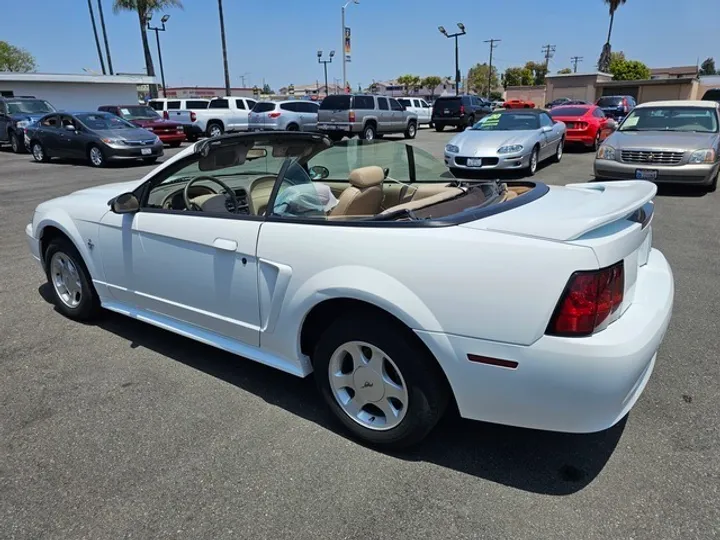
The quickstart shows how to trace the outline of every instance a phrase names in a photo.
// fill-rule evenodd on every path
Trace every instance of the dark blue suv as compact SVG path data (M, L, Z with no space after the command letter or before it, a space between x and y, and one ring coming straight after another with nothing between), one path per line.
M26 151L24 136L26 127L48 113L57 111L48 101L29 96L20 97L0 97L0 145L9 144L15 153L21 153Z

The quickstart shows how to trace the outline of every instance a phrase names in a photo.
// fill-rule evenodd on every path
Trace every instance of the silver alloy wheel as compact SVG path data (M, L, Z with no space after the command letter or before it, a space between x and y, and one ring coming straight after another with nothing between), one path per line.
M561 139L558 145L556 153L556 161L560 161L563 155L563 151L564 141Z
M415 136L416 132L416 128L415 124L411 123L408 128L408 132L411 138Z
M400 370L390 357L377 347L369 343L358 341L350 341L339 346L332 355L328 367L328 373L331 391L342 410L355 422L366 428L377 431L389 430L399 425L405 417L409 403L408 389Z
M374 132L372 128L368 126L365 130L364 137L367 140L373 140L375 136Z
M534 174L536 172L538 163L538 154L537 150L533 150L533 151L530 157L530 172Z
M98 167L102 165L104 159L101 150L97 147L93 146L90 150L89 156L91 161L93 165L98 166Z
M76 308L82 300L82 284L80 278L79 272L75 264L65 253L59 251L53 254L50 263L50 272L52 284L57 295L64 305L72 309Z
M210 137L217 137L223 134L222 130L221 129L217 124L212 124L209 130Z
M14 153L18 153L19 151L19 141L16 134L14 132L11 137L11 148Z
M32 149L32 153L35 160L39 162L43 161L44 157L44 153L42 147L39 143L34 143Z

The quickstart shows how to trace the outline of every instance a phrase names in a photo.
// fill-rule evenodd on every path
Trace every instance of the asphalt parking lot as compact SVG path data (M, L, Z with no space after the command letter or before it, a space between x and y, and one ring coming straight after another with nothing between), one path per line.
M668 257L677 279L674 315L649 386L625 422L606 432L582 436L547 433L471 422L449 417L421 447L404 454L383 454L346 439L331 420L310 380L301 380L115 314L107 314L98 325L81 325L61 317L45 299L44 278L26 249L24 230L37 203L88 186L138 178L153 168L140 165L97 170L78 163L35 164L30 156L0 150L0 529L0 538L203 538L522 539L690 539L720 537L720 265L720 193L709 194L693 189L662 189L656 200L653 243ZM558 165L543 166L536 178L554 185L591 180L592 154L571 150ZM414 143L439 157L452 134L422 130Z

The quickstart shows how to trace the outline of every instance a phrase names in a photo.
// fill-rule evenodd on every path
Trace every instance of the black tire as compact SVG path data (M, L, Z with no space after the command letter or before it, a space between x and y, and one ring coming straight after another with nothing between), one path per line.
M182 142L171 142L173 143L169 143L169 147L172 148L178 148L181 146Z
M368 122L363 129L360 135L360 138L366 140L373 140L376 138L377 130L374 124Z
M313 353L314 375L319 391L335 416L347 431L360 440L385 449L403 448L419 442L433 429L444 413L449 401L449 391L443 373L437 363L408 330L393 320L368 313L368 316L346 316L335 321L322 335ZM384 431L374 430L363 426L354 420L342 409L334 395L330 384L328 372L332 355L342 345L352 341L361 341L381 349L397 367L407 388L408 401L405 415L398 425Z
M158 157L152 157L148 158L143 158L143 163L147 165L151 165L156 163L158 159Z
M299 131L299 126L296 124L292 123L287 126L287 131Z
M564 152L564 145L565 141L562 137L556 149L556 151L552 159L554 163L560 163L561 160Z
M91 166L98 168L106 167L107 161L104 153L100 147L93 144L88 147L88 160Z
M437 124L437 122L434 126L435 131L437 132L441 132L444 130L445 126L442 124Z
M417 124L414 122L410 122L407 127L405 131L404 136L406 139L413 139L416 137L417 133Z
M80 321L88 321L96 317L100 311L100 303L96 292L92 284L90 274L81 256L73 244L65 238L56 238L51 241L45 252L44 257L46 269L46 275L54 303L59 311L68 318ZM65 303L58 293L54 280L52 265L53 256L59 253L64 254L64 256L71 260L77 271L81 288L81 297L77 307L71 307Z
M456 178L462 178L466 171L463 169L458 168L454 167L450 167L449 169L452 175Z
M37 162L47 163L50 159L46 152L44 147L40 141L32 141L30 146L33 157L33 159Z
M539 163L539 151L537 146L535 146L531 154L529 166L525 169L528 176L533 176L536 174ZM533 163L533 157L534 159L534 166Z
M431 122L428 124L428 128L431 129L435 128L434 127L434 123L432 122Z
M209 137L219 136L224 134L225 130L221 122L215 121L211 121L206 128L206 135ZM215 132L219 130L219 133Z
M471 115L468 119L466 126L464 126L465 128L470 127L472 127L475 123L475 116L473 115Z
M338 133L330 133L326 135L330 138L331 141L335 142L339 142L343 139L343 135Z
M11 148L14 153L19 154L25 153L26 149L25 148L24 140L20 138L20 136L14 131L10 133L10 142Z

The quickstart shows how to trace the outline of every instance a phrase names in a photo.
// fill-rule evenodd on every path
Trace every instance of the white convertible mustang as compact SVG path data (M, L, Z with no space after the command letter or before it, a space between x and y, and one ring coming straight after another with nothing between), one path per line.
M337 418L353 435L378 446L402 447L422 440L452 402L464 418L562 432L592 432L611 427L628 413L646 386L671 316L674 291L672 272L662 253L651 248L654 184L635 181L550 187L538 182L456 181L440 161L406 143L353 140L334 145L323 135L304 133L233 134L198 142L164 163L141 180L86 189L40 204L25 232L32 254L44 268L59 310L71 319L91 319L103 307L302 377L314 373L321 394Z

